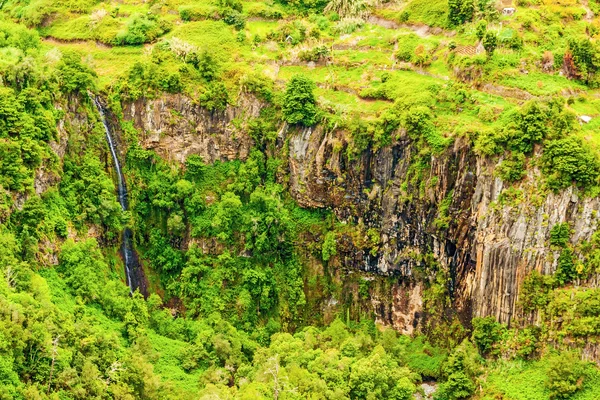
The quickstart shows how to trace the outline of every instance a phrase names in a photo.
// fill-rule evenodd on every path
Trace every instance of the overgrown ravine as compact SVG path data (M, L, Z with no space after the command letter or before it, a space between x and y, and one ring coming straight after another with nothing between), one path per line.
M126 280L131 292L138 290L147 298L148 293L146 279L136 251L133 245L133 236L131 228L126 226L122 232L121 245L121 254L124 260ZM116 142L112 138L110 126L107 120L105 109L98 97L91 96L101 118L102 123L104 127L107 141L113 161L114 167L117 177L117 181L118 185L117 190L118 200L123 211L128 211L127 189L125 180L117 153Z

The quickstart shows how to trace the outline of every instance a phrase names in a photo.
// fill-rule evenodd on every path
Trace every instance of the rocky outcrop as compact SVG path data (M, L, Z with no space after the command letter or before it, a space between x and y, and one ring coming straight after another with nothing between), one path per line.
M179 162L184 162L188 155L195 154L200 155L207 163L237 159L245 159L248 155L252 142L243 126L244 122L259 115L262 104L253 97L241 97L237 107L229 106L226 110L210 112L200 106L185 96L179 95L170 95L153 100L141 99L123 105L124 120L132 121L141 133L142 146L148 149L152 149L163 158Z
M583 198L574 187L558 193L541 193L540 171L533 169L520 185L508 187L493 174L497 160L476 156L468 139L459 138L441 154L423 156L419 147L410 137L403 135L388 147L368 149L359 155L349 156L347 133L342 130L327 130L321 126L301 129L282 125L277 141L281 154L288 154L285 181L293 198L304 207L331 208L340 220L355 228L356 235L343 234L338 239L337 264L346 271L359 271L366 276L387 276L394 282L371 294L371 308L380 321L405 332L412 332L422 321L425 283L434 279L435 270L444 269L450 276L449 290L455 308L466 323L474 316L494 316L501 322L509 323L519 316L518 297L522 281L533 269L549 275L555 271L559 253L548 245L550 231L556 223L568 222L573 229L572 243L588 240L596 229L600 201L595 198ZM200 154L206 162L246 158L252 145L244 125L247 119L259 116L261 103L249 97L243 97L238 105L220 113L209 113L183 96L176 95L154 100L124 104L124 115L143 132L142 145L154 149L163 157L181 162L190 154ZM329 299L326 308L340 299Z
M577 243L589 239L596 229L600 201L596 198L583 198L574 187L558 193L541 193L538 170L533 169L521 185L509 188L516 198L501 195L507 186L493 174L495 162L476 155L467 141L459 139L443 154L429 157L426 174L419 179L413 179L418 150L410 138L404 137L389 147L366 151L357 160L349 160L345 153L346 146L343 132L327 132L317 128L288 131L290 148L289 171L290 192L300 204L310 207L331 207L340 218L379 232L380 240L375 254L350 244L343 253L343 264L363 271L397 276L402 288L396 287L388 312L378 312L378 304L373 308L383 321L407 332L419 322L422 287L414 272L423 266L423 257L428 254L443 268L450 272L451 279L450 290L455 306L466 322L473 316L495 316L500 322L509 323L519 314L518 297L522 281L533 269L548 275L555 271L559 252L549 246L550 230L558 223L568 222L573 229L572 242ZM441 215L441 203L447 196L450 201L447 216ZM447 220L447 228L438 222L445 216Z

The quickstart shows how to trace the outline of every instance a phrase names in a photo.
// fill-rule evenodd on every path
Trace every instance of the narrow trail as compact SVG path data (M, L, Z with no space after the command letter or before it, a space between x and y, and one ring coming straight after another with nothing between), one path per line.
M582 6L586 11L585 20L590 21L594 18L594 14L592 10L590 9L588 0L581 0L581 4Z

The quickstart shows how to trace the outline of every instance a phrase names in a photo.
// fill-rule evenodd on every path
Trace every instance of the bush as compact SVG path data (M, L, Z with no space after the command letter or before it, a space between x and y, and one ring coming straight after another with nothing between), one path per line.
M227 8L221 11L222 18L224 22L230 25L234 26L235 29L240 30L244 29L246 22L246 18L242 13L232 9Z
M557 282L561 285L572 282L577 276L573 254L571 249L566 248L562 250L557 262L557 269L555 273L555 277Z
M468 340L464 340L458 347L456 347L448 358L443 369L444 374L447 378L446 382L442 383L434 396L434 400L459 400L468 398L475 392L475 385L474 381L479 372L479 357L475 348Z
M86 90L94 88L94 78L97 76L95 72L81 62L81 55L78 53L69 51L64 53L58 65L57 70L59 77L61 86L64 91L68 93L75 92L85 92Z
M165 20L161 20L157 17L151 14L150 15L142 14L135 14L127 25L126 30L118 33L115 39L117 44L132 45L137 45L153 41L154 40L172 29L171 23Z
M448 0L448 17L449 25L454 26L460 25L473 19L474 9L474 0Z
M570 74L573 77L581 77L585 79L585 81L589 83L592 77L600 68L600 61L597 56L599 50L597 45L593 43L586 38L583 39L569 39L569 52L565 54L565 61L567 61L567 54L572 57L572 64L577 70Z
M93 301L99 298L102 279L101 278L100 272L107 269L106 265L97 243L95 239L88 239L84 242L75 243L72 239L66 241L61 250L57 271L65 276L65 281L71 288L75 295L79 296L87 301Z
M550 244L554 246L565 247L569 241L570 233L570 229L569 224L565 222L566 223L559 223L553 226L550 232Z
M547 375L546 387L550 390L551 395L550 399L568 399L582 387L585 375L585 365L576 354L570 352L566 352L561 354L553 356L550 360Z
M395 56L400 61L407 62L411 62L415 54L415 50L420 43L420 38L416 35L411 33L411 34L401 38L398 42L398 50Z
M315 124L317 120L317 116L318 112L314 93L315 85L313 81L302 75L294 75L288 83L284 96L283 105L282 109L285 121L291 124L300 124L306 126L311 126Z
M322 59L327 59L330 53L329 48L324 45L320 45L322 46L317 46L309 50L305 50L299 53L300 60L308 62L310 61L314 62L318 62Z
M211 112L216 111L221 111L225 110L229 102L229 96L228 91L225 85L221 82L217 82L208 86L204 93L200 97L200 104Z
M546 174L548 186L555 191L565 188L573 184L583 188L587 188L597 184L600 173L600 165L596 153L585 144L581 139L574 136L570 136L566 138L548 141L545 146L544 152L542 156L542 170Z
M553 285L553 278L550 276L543 275L536 271L532 271L524 280L519 295L519 303L525 313L544 308L549 303L549 295Z
M497 167L496 171L499 177L503 180L509 182L515 182L521 180L526 174L525 156L521 153L513 153L510 157L502 161L502 163Z
M489 316L484 318L474 318L472 321L473 326L472 339L478 348L479 352L484 356L497 354L495 347L500 340L505 331L505 327L496 321L494 317Z
M25 27L0 20L0 48L5 47L12 47L17 48L23 51L27 51L29 49L36 49L40 47L40 41L39 36L36 31L26 29Z
M205 4L195 4L193 5L187 5L179 7L179 12L180 16L183 21L196 21L209 18L218 19L218 9L213 6Z
M487 32L484 37L483 40L483 45L488 55L491 56L495 50L496 49L498 40L496 34L493 32Z

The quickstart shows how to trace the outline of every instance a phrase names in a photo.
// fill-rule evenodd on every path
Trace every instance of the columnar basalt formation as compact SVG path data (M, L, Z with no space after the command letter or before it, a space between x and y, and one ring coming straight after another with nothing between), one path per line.
M401 331L410 332L420 324L424 276L415 273L429 255L451 275L450 291L455 308L466 322L473 316L492 316L507 324L522 316L518 305L519 291L523 280L533 269L548 275L555 271L559 252L549 245L550 232L554 224L568 222L573 229L571 241L576 243L589 239L596 229L600 202L594 198L585 198L574 187L555 193L540 193L540 172L534 168L517 188L526 193L520 201L504 201L500 195L507 187L493 172L498 161L477 155L468 139L459 138L442 153L428 156L427 167L418 179L414 179L414 163L421 152L416 142L401 131L391 146L369 149L352 157L348 156L348 133L341 130L330 131L321 126L309 128L290 127L282 123L277 140L278 152L287 155L286 180L291 196L303 207L332 209L340 220L378 231L377 252L356 245L350 238L340 238L338 260L344 268L391 277L396 280L387 299L373 298L373 308L380 321L394 326ZM253 141L245 129L233 120L246 121L259 115L261 103L251 97L242 97L238 105L219 113L211 113L193 104L191 100L179 95L148 101L141 100L123 105L124 114L143 134L142 145L170 159L182 162L191 154L200 154L206 162L247 158ZM440 206L445 199L449 202L445 227L439 227ZM595 281L580 283L595 286ZM524 317L535 321L536 315Z

